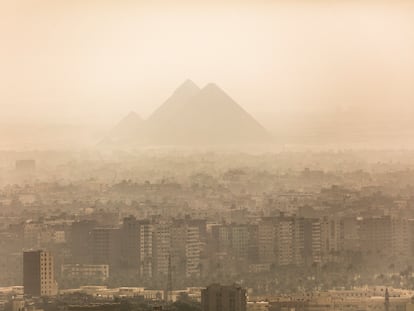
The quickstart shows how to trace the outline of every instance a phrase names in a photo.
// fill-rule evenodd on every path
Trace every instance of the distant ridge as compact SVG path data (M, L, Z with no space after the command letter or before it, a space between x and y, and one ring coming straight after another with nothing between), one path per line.
M185 80L161 106L157 108L149 118L144 121L135 113L131 113L120 122L111 132L106 141L112 143L119 143L135 145L229 145L252 144L262 144L270 141L271 137L267 130L218 86L211 82L201 89L192 80Z

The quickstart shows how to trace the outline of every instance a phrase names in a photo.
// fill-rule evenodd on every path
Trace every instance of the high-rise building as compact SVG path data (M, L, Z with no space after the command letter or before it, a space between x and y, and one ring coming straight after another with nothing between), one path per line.
M281 214L280 217L271 217L263 218L259 224L258 229L258 250L260 263L275 264L282 266L289 265L301 265L305 263L305 238L304 234L305 230L305 220L301 217L292 216L288 217Z
M248 243L248 259L249 263L258 263L259 261L259 257L258 236L258 225L256 224L249 224L248 227L249 240Z
M390 216L382 216L380 217L370 217L364 218L360 221L359 230L360 242L361 250L364 255L372 258L379 259L385 258L391 254L392 254L392 221Z
M322 259L321 240L321 225L319 219L313 219L311 222L311 259L312 257L311 264L316 263L321 263Z
M275 224L276 220L274 217L266 217L261 220L258 227L257 238L258 236L258 255L260 263L274 263L275 259L276 251L276 228Z
M166 222L154 224L153 241L153 276L158 278L164 281L168 273L169 260L171 251L171 239L170 224Z
M221 225L214 225L212 228L212 242L211 240L212 246L212 250L216 253L227 253L230 251L231 247L231 237L230 233L229 226L224 224L223 225L219 224Z
M37 297L44 296L52 296L57 294L57 284L54 277L54 262L52 254L47 251L40 250L36 251L28 251L23 253L23 276L24 294Z
M248 225L243 225L233 224L229 225L223 224L225 225L216 225L212 227L212 250L217 253L225 253L229 255L233 256L239 259L247 259L249 250L249 229L250 229Z
M360 251L359 230L358 226L359 224L357 217L345 217L342 219L343 225L343 248L345 251L349 251L354 252Z
M233 253L233 255L237 258L242 259L246 259L248 255L249 239L249 227L246 225L235 225L231 226L231 246Z
M70 247L72 258L73 263L91 263L92 261L91 247L92 241L92 230L98 224L94 221L88 220L84 220L75 222L71 226L71 232Z
M315 218L303 218L303 246L304 262L307 266L320 262L320 224L319 219Z
M185 248L186 262L186 277L198 277L200 274L200 259L201 247L199 229L198 227L188 226L186 228L186 244Z
M153 225L149 222L141 222L140 225L140 273L141 277L148 278L152 278L152 274L153 248Z
M120 229L116 228L100 228L94 228L92 231L92 254L93 264L107 264L110 266L110 270L114 271L112 270L119 268L120 262L121 245L120 240Z
M278 221L276 229L277 231L276 249L277 259L277 263L282 266L292 264L294 257L294 242L293 238L294 230L294 225L291 219L283 218Z
M392 218L392 223L391 221L392 226L391 247L392 254L395 259L395 264L399 263L402 267L406 263L408 264L410 260L410 241L409 226L409 222L407 219L399 218Z
M320 228L321 254L321 258L323 262L336 261L340 254L343 249L344 235L344 224L342 219L328 217L324 217L320 219Z
M133 271L139 272L140 262L140 225L138 220L132 216L124 218L122 228L122 244L121 242L122 247L121 252L122 256L121 260L122 264L122 268L126 269L130 269Z
M304 218L294 216L288 217L283 215L277 218L277 222L275 223L276 229L276 238L275 251L277 260L276 263L281 266L288 265L301 265L305 263L304 257L305 257L304 253L305 249L304 242L304 231L305 223Z
M247 303L246 292L242 287L236 285L226 286L222 286L219 284L213 284L204 289L203 288L201 295L201 299L202 311L245 311Z
M201 256L202 244L200 240L200 230L199 226L194 226L189 220L175 220L171 227L171 263L174 275L184 275L187 277L196 277L200 276Z
M171 248L171 262L174 275L181 276L186 275L186 230L185 226L180 223L174 223L171 229L171 239L172 243Z

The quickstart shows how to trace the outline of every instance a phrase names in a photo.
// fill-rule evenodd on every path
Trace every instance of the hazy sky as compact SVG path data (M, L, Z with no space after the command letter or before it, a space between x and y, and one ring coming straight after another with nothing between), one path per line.
M201 86L209 82L216 82L247 110L268 126L286 111L314 111L343 109L350 107L400 108L409 111L414 104L414 6L408 1L243 1L196 1L42 0L38 1L0 0L0 122L36 122L40 120L76 123L88 122L112 124L132 110L146 118L182 81L189 78Z

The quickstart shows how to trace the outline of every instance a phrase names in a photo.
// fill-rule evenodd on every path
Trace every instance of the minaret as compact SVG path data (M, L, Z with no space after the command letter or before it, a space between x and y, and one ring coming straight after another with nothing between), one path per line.
M386 288L385 295L385 301L384 303L385 311L389 311L389 295L388 288Z

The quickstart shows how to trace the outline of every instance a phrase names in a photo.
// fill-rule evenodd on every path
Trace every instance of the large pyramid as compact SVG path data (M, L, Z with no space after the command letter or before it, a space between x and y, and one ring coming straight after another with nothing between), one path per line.
M209 84L201 89L191 80L187 80L180 86L176 90L146 121L140 122L136 128L132 127L135 133L132 137L126 133L131 144L152 145L223 145L260 144L270 141L270 135L256 120L215 84ZM122 129L130 127L129 119L125 119L128 126L117 125ZM123 140L118 137L119 142Z

